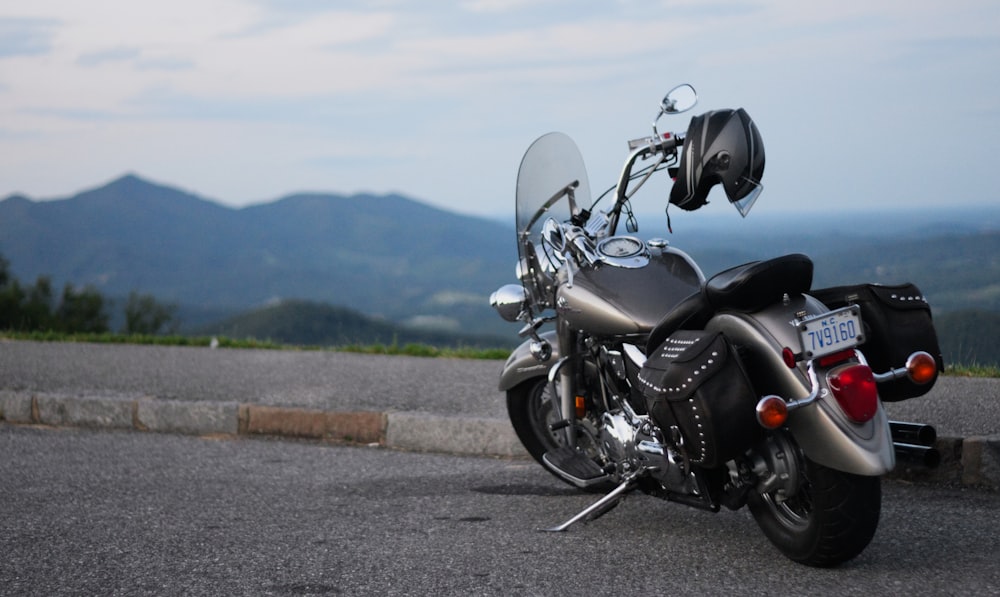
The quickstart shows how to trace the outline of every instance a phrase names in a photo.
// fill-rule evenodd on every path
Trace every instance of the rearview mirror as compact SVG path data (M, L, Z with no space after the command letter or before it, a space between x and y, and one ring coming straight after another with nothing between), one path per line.
M661 103L661 111L660 115L667 114L674 114L683 112L689 110L695 106L697 102L697 94L694 88L689 84L682 84L670 90L663 99Z

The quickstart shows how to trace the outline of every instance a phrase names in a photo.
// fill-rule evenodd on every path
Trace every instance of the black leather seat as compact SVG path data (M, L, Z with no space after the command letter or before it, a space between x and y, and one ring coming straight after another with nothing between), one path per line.
M811 287L813 275L813 262L804 254L790 254L768 260L753 262L725 270L708 280L703 290L710 305L716 310L728 309L743 312L754 312L783 299L784 294L797 295L807 292Z
M790 254L767 260L751 262L725 270L710 278L700 290L685 298L663 317L651 331L647 341L646 354L650 354L675 331L681 329L702 329L715 312L726 310L751 313L782 300L785 294L798 295L808 292L811 287L813 275L813 262L804 254Z

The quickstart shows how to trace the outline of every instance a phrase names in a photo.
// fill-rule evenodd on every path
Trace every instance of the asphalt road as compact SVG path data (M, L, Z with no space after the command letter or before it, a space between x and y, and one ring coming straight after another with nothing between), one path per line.
M222 401L328 410L364 410L410 412L506 419L504 395L496 388L503 362L459 359L435 359L311 351L240 350L166 346L107 345L0 341L0 390L107 396L138 397L183 401ZM885 405L890 418L933 424L941 437L1000 436L1000 380L942 377L927 396Z
M710 514L637 494L601 519L558 535L535 530L568 517L594 499L565 486L528 461L433 455L301 441L244 438L212 439L166 434L0 424L0 595L638 595L642 594L715 595L994 595L1000 593L1000 568L996 564L1000 493L884 482L883 520L873 542L858 558L835 570L810 569L786 560L771 547L745 511Z
M488 417L506 417L503 395L497 388L502 361L486 360L421 358L318 351L214 349L195 347L119 345L51 342L0 341L0 389L83 395L147 396L167 400L190 401L225 401L326 410L393 410L410 412L449 413Z

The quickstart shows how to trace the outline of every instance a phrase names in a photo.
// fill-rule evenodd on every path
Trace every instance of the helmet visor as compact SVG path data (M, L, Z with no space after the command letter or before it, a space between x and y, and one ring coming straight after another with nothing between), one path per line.
M759 183L752 181L748 179L744 179L744 184L750 185L751 187L748 193L743 197L732 202L741 215L741 216L745 218L751 210L757 199L763 190L763 186Z

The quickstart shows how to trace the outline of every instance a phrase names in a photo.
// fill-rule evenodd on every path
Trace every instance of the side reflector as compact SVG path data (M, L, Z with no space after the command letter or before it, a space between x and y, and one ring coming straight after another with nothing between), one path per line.
M878 397L876 385L872 371L868 366L858 364L845 367L834 372L828 378L830 389L844 413L854 422L861 423L871 420L877 412L878 404Z
M911 381L917 384L925 384L933 381L937 373L937 364L934 358L927 352L920 351L911 354L906 363L907 374Z
M586 414L586 404L585 397L581 396L575 396L575 407L577 418L583 418Z
M788 411L786 402L780 396L771 395L763 398L759 401L756 407L756 415L759 423L764 427L768 429L775 429L784 425L788 416Z
M795 369L797 361L796 355L792 349L788 347L784 347L782 350L782 358L785 365L790 369Z

